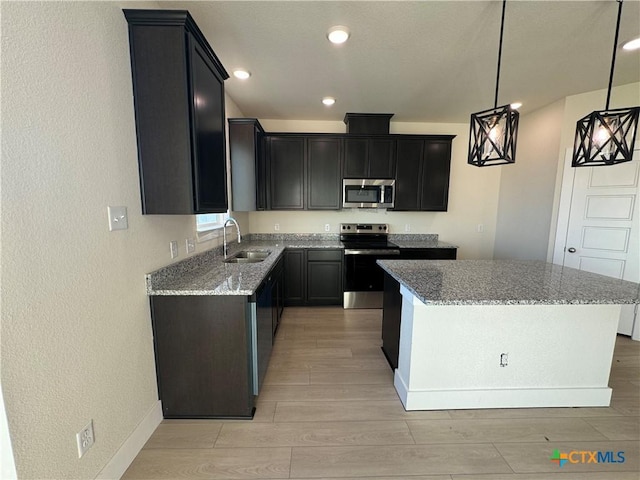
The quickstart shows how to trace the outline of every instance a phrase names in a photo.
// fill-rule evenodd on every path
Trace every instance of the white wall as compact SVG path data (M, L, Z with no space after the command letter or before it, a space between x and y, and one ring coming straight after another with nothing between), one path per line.
M19 478L94 478L157 401L157 393L149 306L143 274L170 263L169 241L179 240L181 260L185 257L184 240L195 235L193 216L141 216L127 26L121 7L158 8L158 4L84 2L2 3L2 188L2 268L1 383ZM130 229L109 233L107 224L107 205L127 205ZM96 442L81 460L77 458L75 435L93 418ZM217 245L218 240L197 244L197 252ZM231 116L242 116L232 102L228 102ZM245 213L240 217L246 231L249 222Z
M499 199L494 259L507 259L546 260L549 234L552 216L558 155L565 102L561 100L527 115L521 115L518 133L516 160L514 164L501 166L502 171Z
M274 224L280 224L280 232L304 232L323 233L326 222L330 224L332 232L337 233L339 224L352 221L390 223L391 233L404 233L406 224L410 224L411 233L438 233L441 240L459 245L458 258L492 258L493 252L501 168L477 168L467 164L469 125L465 124L402 123L391 121L390 133L419 134L452 134L457 136L453 142L448 212L393 212L351 209L340 211L283 211L249 212L249 227L252 232L274 233ZM261 123L267 132L345 133L345 125L341 122L288 121L261 119ZM477 225L482 223L484 230L481 234L477 232Z

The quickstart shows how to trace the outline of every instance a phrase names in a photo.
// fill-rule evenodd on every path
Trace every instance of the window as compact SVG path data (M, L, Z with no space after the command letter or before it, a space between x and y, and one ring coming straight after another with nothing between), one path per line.
M196 234L199 241L206 241L218 237L220 232L215 231L223 227L224 223L229 217L229 212L220 214L206 214L196 215Z

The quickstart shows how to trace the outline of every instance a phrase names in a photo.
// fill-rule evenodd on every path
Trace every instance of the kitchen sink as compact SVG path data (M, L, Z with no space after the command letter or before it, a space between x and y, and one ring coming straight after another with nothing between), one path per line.
M257 263L261 262L270 255L271 252L267 251L241 251L230 257L222 261L225 263Z

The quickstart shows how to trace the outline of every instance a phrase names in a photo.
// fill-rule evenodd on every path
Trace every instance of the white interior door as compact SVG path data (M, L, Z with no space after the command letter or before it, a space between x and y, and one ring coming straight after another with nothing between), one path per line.
M568 214L559 216L558 232L554 262L570 267L635 282L640 282L640 150L635 149L633 161L611 166L565 168L565 176L567 181L563 182L563 195L568 203ZM632 306L624 307L618 333L633 335L636 309ZM568 151L566 161L570 165L572 152ZM564 191L570 189L570 196Z

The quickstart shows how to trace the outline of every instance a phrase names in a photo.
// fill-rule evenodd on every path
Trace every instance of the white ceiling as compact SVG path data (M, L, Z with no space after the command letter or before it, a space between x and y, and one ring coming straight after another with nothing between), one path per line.
M381 2L359 1L229 1L161 2L164 8L189 10L227 70L242 66L253 73L247 82L231 78L225 82L226 90L246 116L275 119L342 120L345 112L394 113L394 121L447 122L468 122L470 113L493 107L502 1L466 0ZM566 96L607 87L618 4L616 0L552 1L509 0L506 9L504 42L498 106L521 100L523 113L530 112ZM640 81L640 53L618 50L614 86ZM640 0L624 0L620 42L640 36ZM337 24L349 26L352 37L343 46L334 46L325 39L328 28ZM334 96L338 101L331 109L320 104L322 96Z

